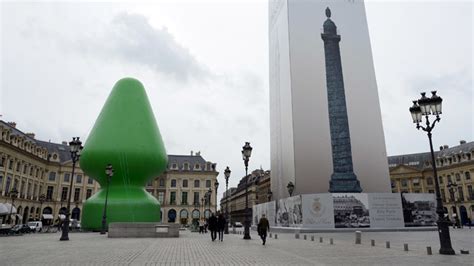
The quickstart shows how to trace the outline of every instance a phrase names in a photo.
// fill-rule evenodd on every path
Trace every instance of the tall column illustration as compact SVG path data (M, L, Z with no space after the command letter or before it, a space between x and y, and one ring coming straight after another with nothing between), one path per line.
M334 193L343 192L362 192L359 181L353 171L352 155L346 103L345 98L344 86L342 68L339 44L341 37L337 33L337 28L334 22L330 19L331 15L330 9L326 7L326 13L327 19L323 25L323 32L321 36L324 42L326 77L330 129L333 169L330 182L329 191Z
M106 196L108 189L107 218L107 224L115 222L160 222L160 205L157 199L145 191L146 182L159 175L166 169L167 161L167 154L154 115L143 86L138 80L131 78L125 78L118 81L113 88L88 137L81 155L80 165L84 173L98 181L101 186L101 190L86 201L83 208L82 227L87 230L100 230ZM114 169L114 176L106 186L108 177L105 170L108 164L112 164Z

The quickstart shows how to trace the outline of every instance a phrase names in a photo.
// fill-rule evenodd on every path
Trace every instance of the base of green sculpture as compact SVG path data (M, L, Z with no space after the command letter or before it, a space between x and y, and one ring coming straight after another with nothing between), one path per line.
M107 224L115 222L160 222L160 205L156 198L146 192L144 188L138 187L110 187L107 204L106 226ZM95 231L101 230L102 226L103 211L105 203L106 191L105 189L101 189L98 193L95 194L84 203L81 226L82 230Z

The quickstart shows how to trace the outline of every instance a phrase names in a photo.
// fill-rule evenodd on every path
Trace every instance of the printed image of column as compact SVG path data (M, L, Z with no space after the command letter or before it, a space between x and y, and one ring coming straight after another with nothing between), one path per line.
M327 93L332 154L333 168L333 172L331 176L329 191L333 193L354 192L361 192L362 189L358 180L353 171L352 155L346 103L345 98L344 85L341 58L339 44L341 36L337 34L337 28L334 22L330 19L331 15L330 9L326 7L326 13L327 19L323 25L323 33L320 35L324 42Z

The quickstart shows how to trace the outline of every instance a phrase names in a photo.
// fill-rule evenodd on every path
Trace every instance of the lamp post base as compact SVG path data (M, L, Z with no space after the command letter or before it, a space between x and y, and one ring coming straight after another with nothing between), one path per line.
M441 247L440 248L439 253L445 255L455 255L455 252L452 247L451 242L448 223L445 219L442 218L437 221L438 225L438 229Z
M244 235L243 239L248 240L250 240L251 239L250 234L250 221L245 221L244 234Z
M229 234L228 223L227 221L226 223L224 231L224 234Z

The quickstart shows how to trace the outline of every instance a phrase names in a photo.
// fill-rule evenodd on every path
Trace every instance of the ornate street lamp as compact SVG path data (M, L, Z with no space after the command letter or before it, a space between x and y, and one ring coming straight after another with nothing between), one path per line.
M39 220L42 220L42 204L45 202L46 198L45 194L41 194L39 197L40 207L40 213L39 211L40 215Z
M231 171L228 166L227 166L225 170L224 169L224 174L226 182L226 201L225 214L226 222L225 227L224 234L229 234L228 227L228 225L230 222L228 210L228 200L229 194L228 187L228 183L231 172Z
M18 192L16 188L17 187L13 187L11 191L10 192L11 204L10 209L10 213L8 219L9 217L9 224L11 224L13 222L11 216L12 216L12 212L14 205L14 201L18 196Z
M272 193L273 194L271 190L269 189L268 188L267 196L268 202L270 202L272 197Z
M242 148L241 152L245 167L246 178L245 179L245 216L244 235L243 239L247 240L251 239L250 234L250 215L248 205L248 164L251 153L253 148L251 147L249 142L245 142L245 144Z
M114 173L114 170L111 164L108 164L106 168L105 172L107 176L107 180L106 193L104 208L103 212L102 223L102 229L100 233L101 234L105 234L106 232L106 214L108 197L109 187L110 180Z
M214 185L215 185L215 192L216 198L215 196L216 200L215 211L217 214L217 204L218 206L217 202L217 198L219 183L217 179L216 180L216 181Z
M294 185L291 181L290 181L287 186L287 189L290 196L291 197L294 191L295 186Z
M79 137L73 137L73 141L69 142L72 163L72 170L68 196L67 207L65 215L66 216L63 222L63 227L62 234L60 240L61 241L65 241L69 240L68 234L69 230L69 224L70 220L69 219L71 211L70 210L70 205L72 193L74 176L75 165L78 160L79 162L80 154L81 156L81 151L83 148L82 143L79 139Z
M449 231L449 223L447 219L444 215L445 211L444 210L439 186L437 170L433 147L432 140L432 131L436 123L440 121L439 115L442 113L442 98L436 95L436 91L432 91L432 98L425 97L425 92L421 93L422 97L418 100L413 102L413 106L409 108L412 118L414 124L415 122L417 130L421 129L427 133L429 141L431 154L433 172L434 174L437 206L436 211L438 215L438 219L437 223L440 241L440 254L451 255L456 254L452 247ZM434 121L430 124L429 118L430 114L436 117ZM423 116L425 116L426 122L426 126L421 126Z

